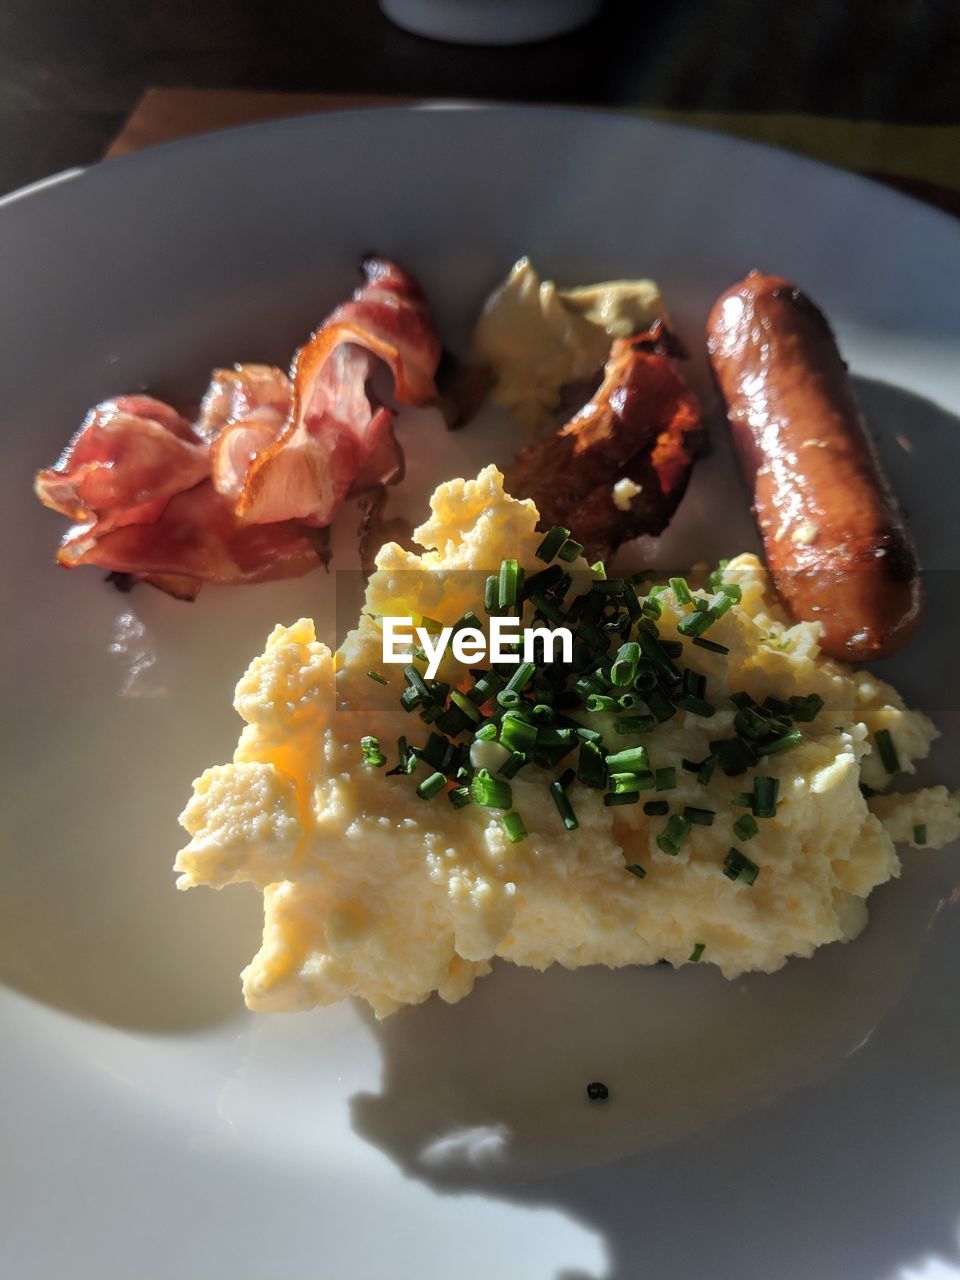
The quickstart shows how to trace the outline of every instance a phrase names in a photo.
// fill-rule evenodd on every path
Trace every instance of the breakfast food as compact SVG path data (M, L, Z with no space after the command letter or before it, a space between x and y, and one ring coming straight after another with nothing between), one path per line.
M468 358L468 368L487 370L492 380L491 397L533 433L545 428L560 406L563 388L595 378L608 359L612 340L644 333L665 314L658 286L651 280L620 280L562 290L552 281L542 280L526 256L515 264L504 282L490 295L477 322Z
M866 661L887 656L903 646L913 633L922 611L922 592L916 556L902 515L859 412L847 372L826 319L806 295L786 280L753 272L719 298L707 323L707 346L744 474L750 487L766 560L781 598L794 618L822 622L821 648L831 656L848 661Z
M536 506L508 496L498 469L488 466L476 479L442 484L432 498L430 518L416 532L422 555L388 544L380 551L359 622L336 655L316 639L310 620L277 626L237 686L235 707L246 723L232 762L204 771L181 818L191 840L176 858L179 888L252 883L264 893L263 946L243 974L244 996L253 1010L295 1010L359 995L382 1017L437 992L450 1002L464 997L497 956L532 967L712 962L728 977L765 970L860 932L870 890L899 872L893 838L935 848L960 834L960 806L944 787L866 799L861 786L880 791L927 753L937 731L886 683L823 656L816 622L789 623L756 557L744 555L701 580L607 580L564 527L538 533ZM425 630L479 624L491 614L508 613L573 629L572 662L511 664L468 670L448 650L433 681L415 651L405 667L384 663L383 618L416 615Z
M396 399L404 404L424 404L436 396L433 378L440 358L440 343L419 285L396 265L378 257L363 261L364 282L351 300L336 308L296 356L289 380L281 369L251 364L215 371L195 422L149 396L121 396L94 407L54 467L38 472L34 488L42 503L73 520L56 557L63 566L97 565L123 577L127 585L143 580L182 598L193 598L203 583L234 584L300 575L321 564L324 531L346 499L399 478L403 459L393 433L393 411L377 403L366 384L377 362L385 363L393 375Z
M508 489L515 495L533 499L545 524L573 527L590 557L608 557L621 543L644 534L657 535L667 527L685 491L692 466L705 444L699 401L682 380L671 359L672 341L658 320L644 336L614 340L599 389L563 429L523 449L506 473Z

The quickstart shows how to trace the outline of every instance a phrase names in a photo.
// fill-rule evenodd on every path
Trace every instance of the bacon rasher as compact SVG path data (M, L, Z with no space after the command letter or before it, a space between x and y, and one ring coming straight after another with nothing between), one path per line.
M121 396L93 408L55 466L37 473L34 488L41 502L75 521L58 550L58 561L69 568L92 563L134 581L148 581L180 597L193 598L202 583L235 584L303 574L319 564L316 531L328 526L345 499L400 477L404 463L393 433L393 411L375 401L367 385L378 359L390 367L398 402L417 406L436 399L434 379L441 348L425 299L415 281L392 262L372 257L362 263L364 282L349 301L336 309L296 355L290 379L278 368L253 364L215 371L194 423L151 396Z

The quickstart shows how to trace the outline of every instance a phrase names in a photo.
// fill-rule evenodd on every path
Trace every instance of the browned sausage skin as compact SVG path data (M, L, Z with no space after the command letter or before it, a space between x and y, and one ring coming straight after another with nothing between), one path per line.
M916 556L903 517L866 430L831 329L822 313L793 283L781 278L752 272L718 299L707 324L707 347L745 478L753 493L753 508L777 591L793 618L823 623L823 652L846 661L868 661L890 655L910 638L922 613L922 590Z

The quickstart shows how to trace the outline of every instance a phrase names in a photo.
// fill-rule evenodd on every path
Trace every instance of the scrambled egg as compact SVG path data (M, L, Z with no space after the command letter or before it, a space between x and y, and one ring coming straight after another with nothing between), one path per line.
M489 367L494 375L492 399L509 410L522 425L535 432L549 423L551 414L559 408L563 386L594 377L607 361L612 340L644 331L665 312L658 286L651 280L621 280L562 290L552 281L542 281L526 256L515 264L503 284L488 298L474 331L469 360L472 365Z
M574 783L569 792L580 827L567 832L546 788L551 776L530 764L512 779L514 810L523 816L529 836L511 844L498 811L472 804L457 811L442 794L422 801L413 778L364 764L359 739L376 734L391 765L398 736L421 742L427 729L399 706L403 668L383 665L379 615L409 613L411 582L418 584L415 610L449 625L471 608L483 617L483 574L513 556L530 572L538 570L536 508L505 494L501 473L489 466L475 480L444 483L433 496L431 517L416 533L422 557L389 543L380 552L359 623L335 658L306 619L276 628L237 686L235 707L246 724L231 763L206 770L180 819L192 838L176 859L180 888L253 882L264 894L263 945L243 974L244 996L252 1010L293 1010L359 995L381 1016L437 993L450 1002L462 998L497 956L542 969L549 965L685 963L696 954L732 978L748 970L777 970L789 956L808 956L821 944L852 938L865 925L867 894L900 870L893 840L911 842L920 826L926 846L937 847L960 835L960 807L944 787L865 800L859 784L881 789L890 781L873 745L873 733L887 728L908 774L937 734L932 723L870 672L854 672L818 654L818 624L791 625L768 592L766 574L754 556L740 556L725 573L742 587L742 600L711 627L710 638L729 647L729 656L685 645L684 659L708 678L707 695L718 709L710 719L682 711L644 737L655 766L707 757L709 740L729 734L735 712L725 695L743 689L757 699L817 693L825 704L797 747L763 759L754 771L780 779L778 810L746 844L731 829L743 811L730 802L751 783L717 770L706 787L678 766L676 789L663 793L674 813L688 805L715 809L713 826L693 826L678 855L668 856L655 842L667 819L645 815L642 804L605 808L602 794ZM731 845L747 851L760 868L754 884L722 874ZM683 610L669 589L662 596L661 633L670 633ZM628 746L601 713L589 718L609 742ZM464 680L448 652L440 679ZM391 680L385 687L369 678L371 669ZM629 863L643 867L644 879L625 870Z

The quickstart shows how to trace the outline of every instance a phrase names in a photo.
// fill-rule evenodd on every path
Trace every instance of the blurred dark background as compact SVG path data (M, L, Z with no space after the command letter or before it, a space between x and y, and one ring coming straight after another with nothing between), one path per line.
M487 48L442 44L403 33L381 15L374 0L293 0L270 7L217 0L0 0L0 191L99 157L148 87L234 88L576 102L703 111L803 113L857 120L933 124L960 124L960 2L952 0L678 0L668 4L610 0L599 18L582 31L535 45Z

